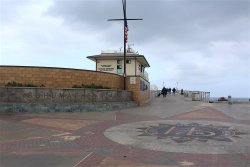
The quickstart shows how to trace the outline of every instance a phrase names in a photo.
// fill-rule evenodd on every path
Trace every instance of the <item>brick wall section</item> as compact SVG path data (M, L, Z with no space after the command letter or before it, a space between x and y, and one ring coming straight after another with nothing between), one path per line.
M130 84L130 77L127 77L126 84L126 88L127 90L132 92L132 96L133 100L134 100L140 103L140 77L136 77L136 84Z
M112 88L113 89L123 89L123 77L115 74L93 71L74 69L61 68L41 67L35 67L13 66L0 66L0 86L5 86L9 82L13 81L24 84L31 83L35 85L42 85L42 83L45 87L56 88L71 88L73 85L90 84L94 83L96 85L100 85Z
M147 103L150 99L150 91L149 89L147 90L141 91L140 88L140 82L141 78L140 76L136 76L136 84L130 84L130 77L131 76L127 77L126 84L127 90L132 92L132 98L140 104L138 105L143 105ZM149 87L150 87L149 85L148 89Z

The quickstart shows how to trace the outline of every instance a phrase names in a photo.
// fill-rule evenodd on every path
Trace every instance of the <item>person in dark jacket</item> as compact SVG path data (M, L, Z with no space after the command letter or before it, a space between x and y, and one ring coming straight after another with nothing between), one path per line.
M184 92L182 88L181 91L181 95L184 95Z
M167 92L167 90L164 86L161 92L164 98L165 96L166 98Z
M175 88L172 89L173 93L174 95L176 91L176 89Z

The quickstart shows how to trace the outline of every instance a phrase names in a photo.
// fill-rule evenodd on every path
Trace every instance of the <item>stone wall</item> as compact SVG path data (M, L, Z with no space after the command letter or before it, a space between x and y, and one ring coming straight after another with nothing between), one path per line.
M121 90L101 89L75 89L73 88L69 89L47 88L8 88L0 87L0 102L15 103L75 103L98 102L117 102L132 101L132 93L128 91Z
M85 111L100 111L120 109L132 107L136 107L137 103L132 100L132 93L128 91L120 90L113 90L109 89L105 90L97 89L76 89L72 88L68 89L48 88L8 88L0 87L0 112L60 112L64 111L68 112Z
M26 103L0 103L0 112L10 113L19 112L37 112L41 113L48 112L84 112L99 111L103 111L116 110L125 109L133 107L137 107L137 103L133 101L130 101L126 102L107 102L103 103L99 102L100 103L76 103L72 104L68 103L52 104L46 103L42 104Z

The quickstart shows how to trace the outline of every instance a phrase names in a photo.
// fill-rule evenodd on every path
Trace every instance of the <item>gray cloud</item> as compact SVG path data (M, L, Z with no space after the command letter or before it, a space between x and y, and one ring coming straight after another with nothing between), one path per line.
M129 18L143 18L143 21L130 21L129 26L130 27L131 38L139 42L143 42L164 36L166 38L175 42L190 42L190 40L200 42L213 39L213 40L222 38L233 39L240 39L246 35L244 33L249 29L249 25L247 22L249 19L249 1L178 1L156 1L150 0L146 1L134 0L127 2L127 12ZM86 25L86 24L97 30L106 30L111 26L118 23L107 22L106 19L111 18L122 18L122 7L120 1L104 0L95 0L93 1L55 1L54 6L49 9L48 13L63 18L67 25L78 23Z

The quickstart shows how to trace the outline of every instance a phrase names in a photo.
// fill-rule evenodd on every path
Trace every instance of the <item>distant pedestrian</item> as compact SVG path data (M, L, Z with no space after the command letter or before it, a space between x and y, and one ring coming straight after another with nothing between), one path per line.
M173 94L175 94L176 90L174 87L172 90Z
M185 94L184 93L182 88L181 91L181 95Z
M164 86L161 92L164 98L165 96L166 98L167 92L167 90Z

